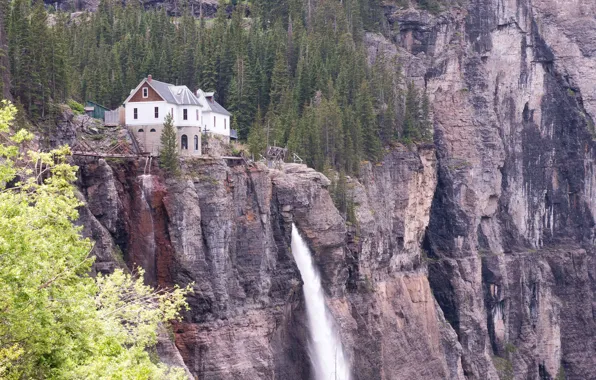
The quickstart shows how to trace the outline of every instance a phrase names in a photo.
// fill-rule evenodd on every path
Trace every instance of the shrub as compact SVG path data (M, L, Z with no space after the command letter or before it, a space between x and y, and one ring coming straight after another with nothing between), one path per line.
M75 114L77 114L81 115L85 113L85 110L83 105L72 99L68 100L67 104Z

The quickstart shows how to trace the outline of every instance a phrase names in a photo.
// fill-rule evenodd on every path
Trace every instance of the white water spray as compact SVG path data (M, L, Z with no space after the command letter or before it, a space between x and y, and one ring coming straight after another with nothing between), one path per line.
M304 283L303 288L311 337L309 347L311 361L314 367L316 380L350 380L350 368L344 354L339 335L334 328L333 319L326 307L324 294L319 275L315 267L308 247L300 235L297 228L293 224L292 231L291 249Z

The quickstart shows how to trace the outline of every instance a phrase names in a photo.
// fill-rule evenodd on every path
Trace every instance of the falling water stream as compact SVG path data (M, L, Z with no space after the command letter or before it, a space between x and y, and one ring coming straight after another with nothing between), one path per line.
M309 350L311 361L315 371L315 380L350 380L349 364L345 357L339 335L335 329L333 319L326 306L324 292L322 288L320 278L307 245L300 235L297 228L293 224L291 246L293 255L304 283L303 288L306 304L310 334Z
M148 221L150 224L149 233L143 237L144 240L144 244L143 248L145 257L149 258L149 262L144 263L144 267L149 274L154 269L153 264L148 264L154 262L156 254L156 248L155 229L152 211L151 208L150 201L153 190L153 175L144 174L139 176L140 182L142 205L142 213L148 217Z

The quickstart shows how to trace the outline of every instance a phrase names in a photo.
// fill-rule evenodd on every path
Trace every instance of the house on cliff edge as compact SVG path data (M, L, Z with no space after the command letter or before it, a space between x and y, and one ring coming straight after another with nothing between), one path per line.
M140 144L142 149L154 155L158 155L160 148L160 140L166 115L171 113L175 129L176 127L179 152L181 156L196 156L201 155L201 133L206 132L219 135L229 142L230 136L229 123L230 113L211 98L205 96L205 92L198 90L196 95L186 86L178 86L154 80L150 74L147 78L143 79L124 102L125 112L125 125L134 135Z

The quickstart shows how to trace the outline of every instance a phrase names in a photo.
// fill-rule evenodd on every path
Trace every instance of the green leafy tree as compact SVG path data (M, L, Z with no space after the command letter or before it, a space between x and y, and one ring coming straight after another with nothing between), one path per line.
M179 170L178 148L177 141L177 134L174 126L172 114L168 113L165 118L164 125L160 138L161 145L160 152L160 166L165 169L169 173L173 175L178 174Z
M168 368L153 361L147 349L157 344L157 331L159 324L177 318L180 308L185 307L184 296L191 288L155 291L143 285L141 278L134 278L120 270L109 276L93 279L88 275L94 258L89 256L93 244L80 236L81 228L72 224L78 217L79 202L73 184L77 168L67 164L68 146L45 153L21 150L23 143L33 136L22 130L10 136L11 144L0 144L0 183L3 187L0 196L0 312L0 379L99 379L128 378L141 379L184 378L181 370ZM0 132L10 135L9 126L17 110L5 101L0 111Z

